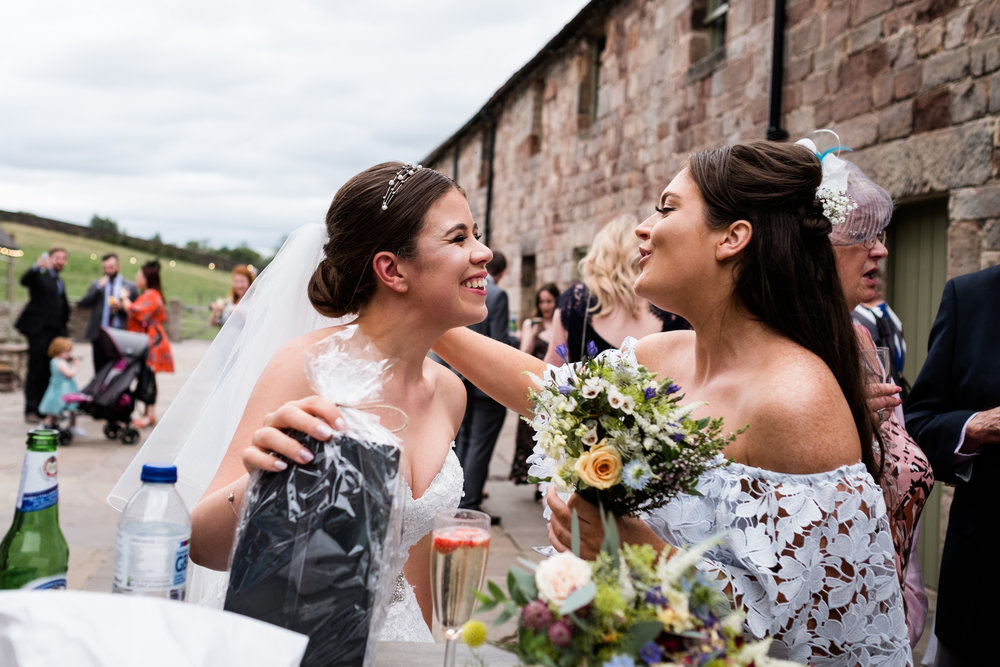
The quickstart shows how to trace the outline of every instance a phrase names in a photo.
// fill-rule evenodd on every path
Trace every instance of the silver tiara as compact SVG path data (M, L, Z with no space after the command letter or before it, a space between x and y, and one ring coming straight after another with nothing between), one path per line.
M383 211L387 210L389 204L396 193L404 182L417 171L423 168L421 164L415 166L411 163L407 163L403 168L399 170L389 182L389 186L383 198L382 207Z

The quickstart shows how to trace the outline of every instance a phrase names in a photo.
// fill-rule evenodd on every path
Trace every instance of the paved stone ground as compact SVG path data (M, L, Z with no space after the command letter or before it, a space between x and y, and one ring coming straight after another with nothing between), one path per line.
M83 414L78 423L89 435L85 438L76 438L71 446L59 449L60 523L70 547L68 585L70 589L103 592L110 592L112 580L117 513L106 502L106 496L132 458L139 445L129 446L105 439L101 431L103 424ZM533 501L533 486L516 486L507 480L513 448L516 419L514 413L509 413L495 451L486 490L490 496L484 503L485 511L502 517L501 525L494 527L487 577L503 586L508 569L521 557L536 561L541 558L530 549L534 545L548 544L540 507ZM0 530L7 531L14 510L25 448L26 434L30 427L23 422L23 393L17 392L0 393ZM186 340L173 345L177 373L157 376L160 397L157 413L162 414L208 347L206 341ZM78 344L75 351L82 358L83 378L77 383L82 387L90 378L90 344ZM931 617L915 653L915 661L918 665L928 641ZM508 633L512 626L510 622L490 633L494 639Z

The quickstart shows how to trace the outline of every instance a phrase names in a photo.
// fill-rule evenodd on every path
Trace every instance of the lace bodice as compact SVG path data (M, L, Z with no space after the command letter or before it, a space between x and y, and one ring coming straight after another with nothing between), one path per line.
M401 572L410 548L418 542L432 529L435 515L439 509L458 506L463 492L463 470L452 447L447 455L442 467L420 498L414 498L408 484L404 489L403 523L400 549L396 555L394 571ZM424 620L412 588L404 579L400 577L394 598L379 636L380 641L434 641Z
M652 529L668 543L680 546L697 543L716 533L730 531L722 543L710 550L700 568L723 582L746 613L746 628L756 637L774 636L771 655L813 665L910 665L910 654L900 590L893 561L893 546L882 493L861 462L826 472L800 475L784 474L734 463L707 471L697 486L702 496L684 494L645 518Z

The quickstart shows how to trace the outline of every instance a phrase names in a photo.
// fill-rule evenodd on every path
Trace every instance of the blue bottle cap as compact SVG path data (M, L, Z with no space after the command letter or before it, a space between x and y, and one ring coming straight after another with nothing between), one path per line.
M175 483L177 480L177 470L175 465L144 464L141 473L141 481L153 483Z

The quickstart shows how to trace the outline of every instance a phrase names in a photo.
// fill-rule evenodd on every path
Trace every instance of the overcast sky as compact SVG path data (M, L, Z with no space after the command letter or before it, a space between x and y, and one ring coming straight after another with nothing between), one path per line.
M147 238L158 232L169 243L204 240L214 246L247 244L262 251L273 251L283 236L303 223L321 221L336 189L355 172L383 160L420 160L460 128L502 84L588 3L583 0L95 0L5 0L0 3L0 210L23 211L85 225L95 213L115 220L124 232Z

